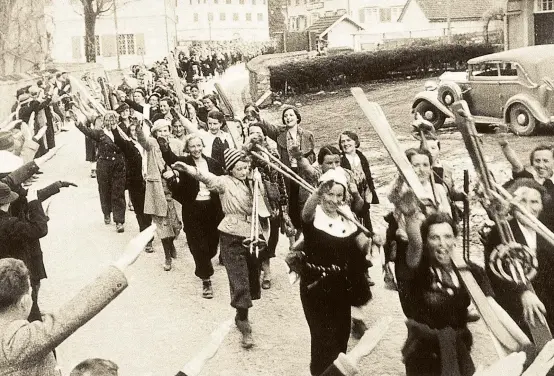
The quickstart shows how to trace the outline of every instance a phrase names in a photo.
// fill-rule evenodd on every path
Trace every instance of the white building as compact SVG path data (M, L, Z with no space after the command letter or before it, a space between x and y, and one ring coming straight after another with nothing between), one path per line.
M288 21L287 23L289 31L303 31L315 23L319 18L344 15L348 15L351 19L360 24L366 29L385 24L396 23L407 0L287 0L287 5L286 9Z
M179 41L222 41L240 39L247 41L269 41L268 0L178 0L177 9L178 19L177 32Z
M117 0L117 29L113 9L101 15L97 20L95 29L97 52L96 60L103 65L106 70L125 68L140 62L150 64L167 56L168 52L174 49L177 43L176 34L177 29L176 4L176 0ZM84 46L85 26L80 0L55 0L48 11L54 21L52 56L55 62L85 62L85 50Z

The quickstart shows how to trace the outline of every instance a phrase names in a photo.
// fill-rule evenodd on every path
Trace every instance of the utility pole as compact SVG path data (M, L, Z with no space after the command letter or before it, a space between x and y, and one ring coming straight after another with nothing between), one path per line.
M168 52L173 51L174 47L170 47L169 36L168 26L168 22L167 17L168 19L167 10L167 0L163 0L164 2L164 16L165 22L166 40L167 48Z
M121 69L120 55L119 50L119 36L118 29L117 8L117 0L113 0L113 11L114 17L115 31L116 47L117 65L118 69Z
M447 39L448 43L451 43L452 42L451 23L451 1L453 0L446 0L447 21Z

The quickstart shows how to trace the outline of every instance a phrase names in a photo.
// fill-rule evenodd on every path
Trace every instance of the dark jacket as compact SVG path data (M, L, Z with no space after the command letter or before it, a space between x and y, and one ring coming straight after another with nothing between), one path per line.
M370 168L369 163L367 159L360 150L356 150L356 153L360 159L361 164L366 180L368 187L372 194L372 203L365 203L364 208L367 206L368 209L370 204L379 204L378 196L377 196ZM353 171L349 161L345 154L341 154L341 167L348 170ZM364 187L358 187L359 192L361 193L364 191L359 188L366 188Z
M134 183L144 181L142 167L142 156L139 150L131 140L127 140L122 137L118 131L114 131L113 134L115 143L123 153L125 158L126 172L126 176L127 186Z
M44 212L41 204L39 200L34 200L27 205L28 211L25 219L0 210L0 258L5 258L12 257L23 261L29 270L32 283L41 279L41 275L37 275L37 261L34 253L37 243L40 251L40 246L39 239L45 236L48 232L48 228L47 224L48 218Z
M33 112L37 113L41 110L46 108L50 105L51 101L51 97L46 97L45 101L40 102L36 100L31 101L28 103L21 106L18 115L19 119L20 119L26 123L29 123L30 118Z
M86 136L96 141L97 143L97 156L98 160L115 161L119 161L123 163L124 159L123 155L121 150L109 136L105 134L103 130L93 129L88 128L80 124L76 124L76 127Z
M192 206L198 194L200 185L197 180L185 173L179 173L179 182L170 184L169 185L173 198L182 204L182 218L190 217L188 213L192 210ZM195 166L194 158L192 156L178 157L170 150L162 150L162 154L166 163L170 165L178 161L181 161L191 166ZM207 163L209 172L214 174L220 176L225 174L224 170L218 162L212 158L204 156ZM218 192L210 191L210 198L216 206L216 215L218 223L223 217L223 213L221 208L221 204ZM183 223L184 230L187 231L187 225L191 225L184 220Z

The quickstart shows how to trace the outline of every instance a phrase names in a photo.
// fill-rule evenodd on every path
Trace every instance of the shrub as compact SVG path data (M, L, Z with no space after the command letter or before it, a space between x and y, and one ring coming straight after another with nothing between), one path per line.
M404 47L390 50L383 50L368 52L347 53L338 55L319 57L308 60L284 63L269 67L271 89L276 92L282 91L286 83L294 93L302 93L316 91L338 85L351 84L383 79L401 75L424 75L430 72L444 71L450 67L456 67L475 57L495 52L495 48L488 44L474 44L470 45L452 44L435 44Z

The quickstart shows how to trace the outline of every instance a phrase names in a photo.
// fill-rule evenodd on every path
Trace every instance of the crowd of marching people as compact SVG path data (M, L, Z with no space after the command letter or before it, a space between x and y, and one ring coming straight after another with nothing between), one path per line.
M263 291L272 288L271 261L281 240L290 251L286 258L291 276L299 280L300 300L310 333L310 375L352 375L358 372L357 363L368 354L383 333L366 327L363 309L372 300L371 257L385 247L385 278L397 290L409 333L402 351L407 375L521 375L527 356L518 352L479 372L471 359L472 336L467 323L480 318L470 306L472 296L453 260L462 214L456 202L467 199L468 192L456 191L452 170L440 157L440 141L434 132L420 133L420 146L404 152L429 203L422 202L402 175L391 183L388 198L395 208L385 219L389 226L385 237L373 231L371 206L379 203L369 159L360 149L359 135L347 129L339 133L335 144L317 145L313 134L303 126L301 113L296 107L283 107L280 125L266 121L255 104L246 104L242 119L231 118L220 93L203 93L193 77L210 75L235 59L213 49L206 56L216 70L203 71L201 53L185 54L158 63L148 70L139 66L132 69L136 86L127 81L117 87L99 86L89 78L78 80L63 71L19 91L10 119L0 125L0 372L11 375L56 375L55 348L100 311L128 285L125 271L144 252L154 253L153 237L160 239L163 252L163 270L170 272L177 253L175 242L183 229L204 299L219 298L211 282L216 254L227 272L231 302L243 349L253 348L255 342L249 312ZM63 132L72 122L86 140L85 158L91 162L91 176L97 181L100 206L106 227L114 221L116 233L124 233L126 212L132 209L141 232L130 241L122 256L83 291L53 314L42 314L38 304L40 281L46 277L40 241L48 232L48 214L41 203L74 183L60 180L39 191L28 185L57 151L55 121ZM531 152L529 165L524 165L505 141L501 146L513 169L513 179L504 186L517 203L503 210L514 237L505 242L503 221L483 235L485 268L468 262L467 267L487 303L500 306L517 327L523 338L532 338L536 322L554 330L554 281L550 267L554 262L552 247L529 217L520 215L522 207L552 231L554 224L550 199L554 191L554 148L542 145ZM515 284L499 277L490 261L515 243L523 244L536 262L533 284ZM103 359L90 359L76 366L71 375L96 375L117 374L117 365ZM546 375L554 363L554 342L549 341L524 375ZM350 336L360 341L347 353ZM475 301L478 311L483 315L483 300ZM518 351L528 350L532 343L528 341ZM498 210L489 212L497 219Z

